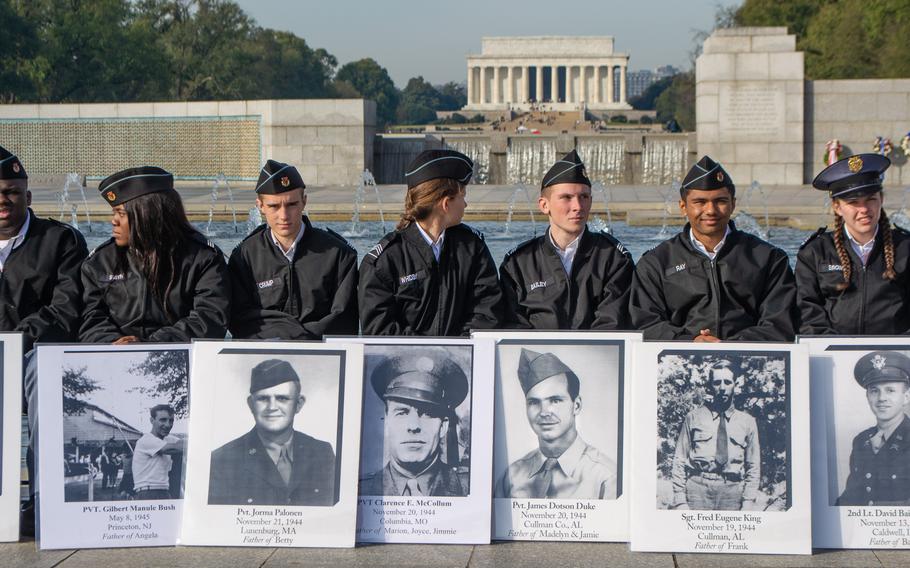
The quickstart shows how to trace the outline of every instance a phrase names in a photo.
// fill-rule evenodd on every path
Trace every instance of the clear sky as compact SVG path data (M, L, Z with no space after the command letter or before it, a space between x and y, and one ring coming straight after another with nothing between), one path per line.
M409 78L420 75L434 84L466 81L466 54L480 52L480 39L485 36L559 35L607 35L615 37L615 51L630 54L630 70L649 69L666 64L689 69L694 33L698 30L711 31L717 7L741 4L740 0L581 0L573 2L530 0L463 0L446 3L430 0L237 0L243 9L264 27L291 31L306 40L311 47L322 47L339 59L339 64L371 56L388 70L397 87L403 88Z

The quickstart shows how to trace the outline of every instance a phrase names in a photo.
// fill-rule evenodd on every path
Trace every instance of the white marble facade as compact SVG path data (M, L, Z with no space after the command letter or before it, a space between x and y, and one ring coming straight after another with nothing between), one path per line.
M613 38L609 36L531 36L527 37L483 37L481 53L467 56L467 80L468 102L464 110L528 110L533 104L554 110L571 110L586 108L597 110L631 109L626 100L626 76L630 56L613 51Z

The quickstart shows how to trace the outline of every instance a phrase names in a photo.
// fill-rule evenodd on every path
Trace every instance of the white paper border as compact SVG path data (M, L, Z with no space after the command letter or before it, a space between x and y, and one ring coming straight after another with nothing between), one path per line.
M3 429L2 462L0 501L0 542L10 542L19 540L19 520L20 498L22 418L21 410L23 371L22 333L1 333L0 340L3 344L3 379L2 402Z

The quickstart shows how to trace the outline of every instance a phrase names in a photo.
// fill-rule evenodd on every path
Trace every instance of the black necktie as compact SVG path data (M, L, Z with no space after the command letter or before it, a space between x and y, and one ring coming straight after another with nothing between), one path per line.
M719 413L719 421L715 459L719 472L723 472L725 466L728 460L728 438L726 426L726 418L724 413Z

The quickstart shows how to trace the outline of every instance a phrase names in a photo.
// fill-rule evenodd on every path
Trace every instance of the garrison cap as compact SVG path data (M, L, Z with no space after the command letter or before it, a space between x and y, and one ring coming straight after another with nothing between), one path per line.
M409 165L405 174L405 179L409 189L429 180L440 178L451 178L464 184L468 183L473 174L473 161L465 155L454 150L446 149L434 149L421 152Z
M874 351L863 356L856 364L854 370L854 377L861 387L866 388L873 384L881 382L902 382L910 384L910 358L896 351Z
M587 176L584 164L577 152L573 149L561 159L556 161L543 177L541 185L541 189L560 183L576 183L585 185L591 187L591 182Z
M680 188L681 195L684 196L688 190L712 190L726 188L730 191L731 196L735 196L735 186L733 180L721 165L706 155L704 156L690 168L684 179Z
M865 153L852 156L839 160L821 171L812 182L813 187L820 190L829 191L832 199L852 195L865 195L881 191L883 175L891 164L890 160L884 156L872 153Z
M22 165L17 156L0 146L0 179L4 180L23 179L27 179L27 175L25 169Z
M261 170L255 190L257 194L278 194L297 189L305 189L305 184L297 169L293 166L269 159Z
M371 384L378 396L384 400L392 399L409 403L415 403L435 408L447 416L451 415L456 407L465 400L469 389L467 377L461 368L443 348L415 348L413 353L385 358L373 371L371 377Z
M565 374L569 381L574 381L577 386L579 382L577 375L556 356L551 353L539 353L522 347L519 359L518 378L524 393L527 394L534 386L548 378L561 374Z
M99 187L102 197L113 207L138 197L151 193L174 190L173 175L162 168L151 166L144 166L135 168L130 168L111 175L100 182Z
M299 386L300 382L298 375L287 361L276 359L269 359L258 364L251 370L250 394L287 382L296 382Z

